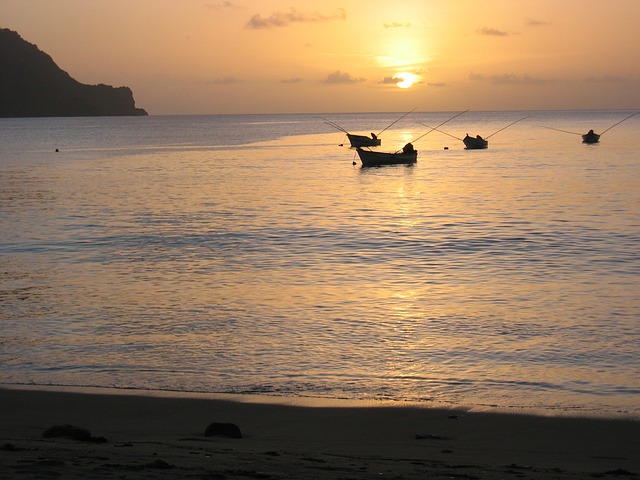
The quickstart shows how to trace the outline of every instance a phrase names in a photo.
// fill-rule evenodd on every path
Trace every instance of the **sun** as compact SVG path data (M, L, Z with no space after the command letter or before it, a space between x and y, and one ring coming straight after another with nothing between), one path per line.
M417 75L407 72L402 72L394 75L394 79L398 80L396 84L399 88L406 89L412 86L417 80Z

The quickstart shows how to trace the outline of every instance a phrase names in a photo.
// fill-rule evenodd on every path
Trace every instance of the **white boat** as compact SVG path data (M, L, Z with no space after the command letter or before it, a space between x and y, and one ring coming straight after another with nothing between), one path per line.
M389 152L381 152L369 150L365 150L361 148L357 148L357 152L363 167L391 165L406 164L412 164L417 162L417 150L413 149L413 145L409 144L401 151L391 153Z

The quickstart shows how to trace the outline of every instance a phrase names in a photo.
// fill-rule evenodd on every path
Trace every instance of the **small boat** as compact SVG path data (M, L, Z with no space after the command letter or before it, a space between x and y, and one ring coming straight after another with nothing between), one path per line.
M411 144L406 144L402 151L390 153L388 152L381 152L369 150L365 150L361 148L356 149L357 153L360 158L363 167L406 164L412 164L417 162L417 150L415 150Z
M488 140L485 139L478 135L476 137L472 137L467 134L462 140L467 150L468 149L488 149Z
M598 143L600 138L600 135L595 133L594 132L593 130L589 130L589 132L583 135L582 134L582 139L583 143L590 144Z
M592 144L599 143L600 137L613 128L618 125L640 113L640 112L636 112L631 114L619 121L609 127L600 134L596 134L593 129L589 130L586 134L581 134L576 132L564 130L547 126L543 126L543 128L547 128L553 130L569 134L580 135L582 139L582 143L588 144Z
M430 128L444 134L461 141L464 143L466 149L488 149L488 139L500 132L519 122L530 117L524 117L519 119L496 131L485 138L479 135L473 137L468 134L463 138L461 138L438 129L438 127L428 127Z
M361 147L365 147L380 146L382 141L372 132L370 137L363 135L358 135L346 133L347 137L349 140L351 147L357 148Z
M468 110L456 114L438 125L438 127L428 127L431 129L405 145L402 149L392 153L379 152L370 150L365 150L361 148L356 149L358 155L362 163L363 167L390 165L409 164L413 164L417 162L417 150L415 150L413 143L427 135L439 127L468 111Z
M399 118L393 122L380 132L376 134L372 132L370 137L365 135L358 135L349 133L346 129L334 122L324 119L325 123L345 133L349 141L352 148L369 147L381 146L381 140L379 136L388 129L402 119L414 111L417 107L404 114Z

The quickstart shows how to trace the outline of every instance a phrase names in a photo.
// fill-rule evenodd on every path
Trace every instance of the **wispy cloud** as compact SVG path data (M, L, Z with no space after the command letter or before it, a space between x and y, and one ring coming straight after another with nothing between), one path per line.
M241 83L243 81L236 77L232 76L226 76L228 77L223 77L215 79L210 80L206 83L208 84L215 85L231 85Z
M443 82L431 82L426 84L430 87L435 87L440 88L448 86Z
M493 36L508 36L509 34L508 32L504 31L491 27L484 27L482 28L477 30L478 35Z
M337 10L335 13L327 15L316 12L312 13L303 13L292 7L288 12L275 12L265 18L259 14L253 15L245 26L250 29L263 29L281 27L285 27L295 23L312 23L327 22L346 19L346 11L342 8Z
M303 79L298 77L294 78L283 79L282 78L281 83L288 84L294 84L303 82Z
M584 79L585 82L590 83L616 83L623 82L625 79L621 77L613 75L602 75L604 76L596 77L588 77Z
M539 20L530 18L528 18L525 23L526 26L537 27L542 26L546 26L551 25L551 23L546 21Z
M553 79L546 79L532 76L527 74L521 75L517 75L509 73L487 76L480 74L471 73L468 78L473 81L487 81L492 84L499 85L539 85L551 83L555 83L557 81Z
M410 28L412 23L408 22L392 22L390 23L384 23L384 28Z
M208 8L213 9L240 8L239 6L228 0L227 0L215 3L207 3L206 6Z
M503 74L499 75L493 75L490 79L493 84L526 85L534 85L545 84L550 82L550 80L531 76L527 74L521 75L520 76L512 74Z
M352 84L367 81L363 78L357 78L346 72L344 72L337 70L328 75L323 81L322 83L333 85L337 85Z

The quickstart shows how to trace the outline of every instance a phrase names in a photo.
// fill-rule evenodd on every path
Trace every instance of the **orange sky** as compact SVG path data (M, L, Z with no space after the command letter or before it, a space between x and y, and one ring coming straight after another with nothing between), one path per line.
M131 86L137 105L152 114L177 114L404 111L417 107L421 111L640 108L640 0L431 0L207 0L0 0L0 27L17 31L23 38L51 55L58 65L82 83Z

